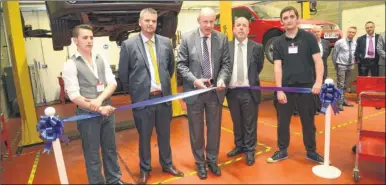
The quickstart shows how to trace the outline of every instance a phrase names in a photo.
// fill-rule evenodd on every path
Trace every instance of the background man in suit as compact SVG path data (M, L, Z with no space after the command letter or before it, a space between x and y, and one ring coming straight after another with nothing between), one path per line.
M321 36L322 30L321 26L314 26L312 30L313 33L318 43L318 44L320 51L322 57L323 63L324 68L323 81L327 78L328 72L328 70L327 59L330 54L330 46L328 41L324 39L321 39ZM319 114L321 110L321 107L322 105L320 100L319 95L315 95L316 114ZM316 71L315 74L316 76ZM316 80L316 77L315 78Z
M223 34L214 30L214 25L216 16L214 10L209 8L203 8L198 17L199 28L186 33L182 37L182 41L179 50L178 56L177 69L183 79L183 88L185 92L201 88L207 88L206 83L210 86L216 86L218 91L211 91L199 95L190 97L185 99L187 106L189 121L190 138L192 150L195 160L197 168L197 174L200 179L205 179L207 175L204 151L206 147L206 161L211 172L218 176L221 176L221 171L217 164L219 149L222 109L222 105L225 94L224 87L229 83L230 77L232 71L229 53L228 38ZM207 144L205 148L204 129L204 109L206 118L207 132Z
M77 26L73 30L73 40L77 47L77 51L64 65L62 74L65 85L66 91L71 101L77 105L76 112L77 115L87 114L95 112L99 112L103 116L77 121L77 128L80 133L82 141L82 147L85 160L88 182L91 184L124 184L121 180L121 171L117 159L117 155L115 135L115 119L113 113L114 109L111 105L111 101L110 97L116 89L117 82L108 62L97 53L92 53L93 41L93 34L91 25L82 24ZM102 166L99 153L100 148L102 154L103 164L103 168L105 179L102 175Z
M336 70L337 78L337 87L342 90L343 93L340 100L338 100L338 107L340 111L343 111L343 106L353 107L353 105L348 103L345 98L345 93L349 85L350 77L354 68L354 56L356 45L354 38L357 32L356 27L349 27L347 31L347 38L343 38L339 40L335 43L332 59L334 65Z
M234 138L235 148L227 154L231 157L242 153L246 153L246 163L250 166L254 164L255 160L255 156L257 135L257 117L258 105L260 102L261 92L242 88L238 89L234 89L234 87L243 86L260 86L259 74L263 68L264 60L263 49L262 45L248 39L249 29L249 21L244 17L238 17L234 22L234 27L233 32L236 39L230 42L229 43L230 58L233 63L233 67L231 79L227 93L227 99L233 123Z
M369 71L371 72L371 76L378 76L378 68L379 56L376 50L379 34L374 34L375 27L374 23L372 21L368 21L365 25L365 27L367 34L366 34L362 36L357 39L357 45L355 53L355 58L358 63L358 75L361 76L368 76Z
M379 68L379 76L385 76L386 66L385 60L386 56L385 47L385 32L384 32L380 34L377 45L377 50L379 57L379 64L378 62Z
M141 11L140 15L139 24L141 27L141 32L136 36L124 41L121 47L119 66L119 76L125 88L129 93L131 97L132 103L134 103L165 96L171 95L171 91L170 78L173 74L175 65L173 50L168 38L158 35L154 33L157 25L157 13L154 9L148 8ZM170 124L172 116L171 102L135 109L134 108L133 113L135 124L139 134L140 176L139 183L142 184L147 182L151 169L151 151L150 144L152 132L154 125L156 128L160 159L160 161L163 171L171 174L175 176L183 176L183 173L176 169L172 164L172 155L170 145Z

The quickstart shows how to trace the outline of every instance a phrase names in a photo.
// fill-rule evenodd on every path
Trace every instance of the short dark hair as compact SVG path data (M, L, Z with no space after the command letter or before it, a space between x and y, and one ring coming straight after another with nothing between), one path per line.
M280 13L280 17L282 20L282 14L284 14L286 12L293 11L295 14L297 18L299 18L299 14L296 8L292 6L288 6L284 8L283 8Z
M87 24L81 24L76 26L75 26L72 31L72 36L74 37L78 37L79 35L79 31L80 29L84 29L92 31L93 29L91 28L93 27Z
M373 24L375 23L371 21L367 21L365 24L366 25L370 23Z

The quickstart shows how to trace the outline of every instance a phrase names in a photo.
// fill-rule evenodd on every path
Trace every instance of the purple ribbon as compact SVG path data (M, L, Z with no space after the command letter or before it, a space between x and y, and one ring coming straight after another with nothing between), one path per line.
M331 107L335 115L339 113L339 110L337 106L337 102L341 97L342 93L341 90L335 87L334 84L324 84L321 89L321 91L320 96L319 96L322 103L321 113L325 114L329 105L331 105Z
M59 138L61 142L62 141L66 143L70 142L69 141L68 137L64 136L63 133L63 128L64 126L63 121L58 118L54 116L41 116L37 126L37 130L39 133L39 137L43 140L45 144L43 153L47 152L48 154L50 151L52 146L52 142Z

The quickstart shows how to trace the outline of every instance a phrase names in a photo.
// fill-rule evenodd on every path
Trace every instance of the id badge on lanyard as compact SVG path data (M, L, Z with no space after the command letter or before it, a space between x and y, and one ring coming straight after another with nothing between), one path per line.
M298 46L295 46L294 43L290 43L292 44L288 47L288 53L291 54L297 54L298 52Z
M104 83L103 82L98 82L96 85L98 94L99 92L103 92L105 87L104 88Z

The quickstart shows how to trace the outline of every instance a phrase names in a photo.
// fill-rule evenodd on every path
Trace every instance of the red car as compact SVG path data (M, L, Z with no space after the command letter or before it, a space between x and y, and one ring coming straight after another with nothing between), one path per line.
M250 20L250 29L249 38L259 43L263 44L266 57L273 64L272 55L272 42L275 37L279 36L284 33L284 29L281 24L280 19L280 15L281 9L274 7L264 5L260 4L255 4L251 5L232 7L232 21L236 17L245 17ZM323 28L322 34L322 38L327 40L330 42L330 46L333 47L335 42L341 38L342 33L338 25L330 22L318 20L304 20L300 19L299 22L300 22L299 27L309 31L315 25L319 25ZM220 31L220 15L218 14L216 18L215 27L216 30ZM232 28L228 28L227 32L232 31Z

